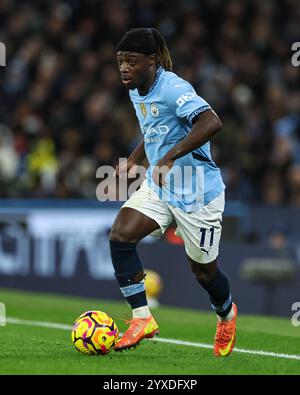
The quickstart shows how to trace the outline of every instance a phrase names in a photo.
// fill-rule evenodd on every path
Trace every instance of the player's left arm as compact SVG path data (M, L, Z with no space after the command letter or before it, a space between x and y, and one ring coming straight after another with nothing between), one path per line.
M175 160L193 151L207 142L222 129L222 124L216 113L213 110L209 109L199 114L194 120L193 126L189 134L168 151L160 160L157 164L157 171L154 171L153 176L154 182L158 185L165 185L164 177L168 171L172 168ZM161 170L163 167L164 171ZM158 169L159 166L160 172Z
M207 142L217 133L221 130L222 124L219 118L216 113L212 110L207 110L198 115L189 134L185 138L180 141L170 150L166 154L163 159L166 160L171 160L173 161L191 152L197 148L203 145Z

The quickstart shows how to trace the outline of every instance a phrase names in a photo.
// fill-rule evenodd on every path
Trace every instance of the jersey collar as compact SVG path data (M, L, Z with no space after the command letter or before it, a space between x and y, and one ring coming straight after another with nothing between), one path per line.
M165 69L161 66L159 66L157 70L155 79L148 91L146 95L144 96L148 96L153 90L157 84L159 79L161 75L164 70Z

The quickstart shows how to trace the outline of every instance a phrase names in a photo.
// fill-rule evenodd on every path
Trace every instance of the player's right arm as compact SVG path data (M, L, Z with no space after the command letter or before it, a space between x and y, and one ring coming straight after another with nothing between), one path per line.
M143 138L139 145L135 148L129 157L128 160L130 162L137 165L141 165L146 158L146 155L144 145L144 141Z
M142 140L139 145L135 148L131 154L128 159L126 159L118 164L116 167L115 172L115 176L122 178L127 176L127 174L130 176L134 176L135 172L135 168L140 165L142 165L146 158L146 155L144 147L144 140Z

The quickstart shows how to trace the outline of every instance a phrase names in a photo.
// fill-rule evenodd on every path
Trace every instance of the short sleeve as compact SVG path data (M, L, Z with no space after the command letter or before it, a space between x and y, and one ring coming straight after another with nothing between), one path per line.
M173 108L175 112L177 117L192 122L193 118L202 112L211 109L210 105L201 97L198 95L192 85L186 81L182 80L176 81L168 84L166 88L166 98L169 105Z

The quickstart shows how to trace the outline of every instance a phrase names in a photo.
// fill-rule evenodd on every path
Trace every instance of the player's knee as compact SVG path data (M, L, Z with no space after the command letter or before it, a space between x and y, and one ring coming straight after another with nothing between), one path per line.
M113 226L110 232L110 236L109 237L110 241L128 242L125 231L122 230L122 228L115 226Z
M109 237L110 242L111 241L126 241L124 240L123 239L123 232L120 231L117 227L113 226L111 229Z
M112 227L109 238L111 242L112 241L127 242L131 243L135 243L138 241L134 236L131 229L130 228L126 226L122 226L118 224L114 224Z

